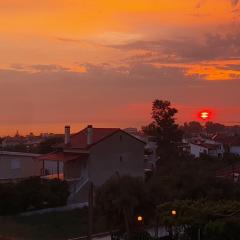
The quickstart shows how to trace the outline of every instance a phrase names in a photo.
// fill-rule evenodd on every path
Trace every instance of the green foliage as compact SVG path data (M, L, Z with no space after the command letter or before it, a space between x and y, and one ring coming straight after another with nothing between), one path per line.
M21 211L22 199L21 197L22 195L20 191L20 189L17 189L15 184L11 183L6 183L8 184L0 184L0 215L13 214Z
M125 228L126 232L130 233L129 232L136 227L137 221L137 217L139 214L143 216L146 221L151 214L152 207L150 203L147 198L146 190L145 189L143 180L139 178L135 178L127 176L118 176L120 177L115 177L106 182L103 186L98 189L96 197L96 202L98 211L109 219L109 223L112 228L120 227L121 228Z
M0 217L0 237L6 237L6 239L29 240L64 240L81 236L87 235L88 225L88 214L87 207L83 209L79 209L61 212L56 212L40 214L34 214L30 216L8 216ZM94 223L96 227L96 232L103 232L107 229L100 227L104 224L103 220L98 218Z
M184 237L183 239L197 239L200 230L201 239L206 240L227 240L225 239L234 240L238 238L240 232L239 228L240 224L240 214L239 216L240 203L235 201L191 201L185 200L183 201L178 201L170 202L162 204L158 207L158 213L162 223L172 229L181 229L183 233ZM172 209L177 210L177 214L174 218L171 214ZM177 231L174 232L177 234Z
M144 132L150 135L158 137L158 139L164 142L168 143L181 140L182 134L182 133L179 129L177 124L175 122L175 116L178 111L175 108L171 107L171 103L168 101L158 100L158 99L153 102L152 109L152 116L153 122L151 123L147 126L143 127Z
M11 146L7 146L2 149L5 151L20 152L30 152L30 149L26 146L28 145L20 144L16 144L18 145Z
M184 123L184 126L182 126L182 130L183 130L185 136L192 136L198 134L200 134L202 132L203 128L199 122L195 121L192 121L188 123Z
M69 194L67 182L56 180L47 181L49 180L43 180L38 177L34 177L25 180L21 182L17 183L0 184L0 215L6 215L13 214L30 210L34 210L39 209L51 207L56 207L65 205Z
M223 124L211 122L207 122L206 125L206 129L207 133L214 134L223 132L226 128Z
M179 158L178 160L172 168L166 167L163 166L152 178L148 180L147 185L148 194L151 198L151 200L154 204L158 204L167 201L173 201L177 199L181 200L186 199L193 199L191 200L204 199L214 200L223 199L240 200L240 185L232 182L231 179L229 180L218 178L216 176L216 170L222 166L226 166L226 163L223 162L219 163L219 160L207 158L203 159L183 159Z
M169 161L172 155L176 155L177 149L175 143L180 141L182 138L182 132L178 126L175 121L175 116L178 111L175 108L171 107L171 103L168 101L158 100L158 99L153 102L152 109L152 116L153 122L143 128L143 130L147 135L156 137L158 145L158 153L162 161Z

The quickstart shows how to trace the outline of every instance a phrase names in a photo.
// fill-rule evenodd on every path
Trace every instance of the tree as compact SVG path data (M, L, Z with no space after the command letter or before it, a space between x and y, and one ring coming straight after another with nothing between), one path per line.
M226 128L223 124L211 122L206 122L206 129L207 133L214 134L223 132Z
M182 129L185 135L190 136L192 135L201 133L203 129L200 123L196 121L192 121L188 123L184 123L184 127L183 125Z
M152 116L153 122L148 125L144 127L143 128L144 133L151 136L155 136L157 139L158 147L158 151L160 158L167 160L169 160L169 156L176 151L176 142L179 142L182 138L182 132L179 127L177 123L176 125L175 119L175 115L179 112L175 108L171 107L171 103L168 101L158 100L158 99L153 102L152 107Z
M96 199L97 208L100 214L104 214L110 222L108 223L113 227L124 227L127 234L129 240L132 232L133 233L137 215L140 214L146 216L146 209L149 213L151 206L147 201L144 187L144 181L140 178L135 178L128 176L116 176L107 181L106 183L97 190Z
M233 240L237 239L240 233L239 214L239 210L240 204L236 201L209 201L203 200L193 201L185 200L183 201L177 201L165 203L158 206L158 213L160 218L162 222L166 227L173 228L176 235L178 234L178 230L180 229L183 235L181 239L188 239L197 240L200 234L202 240ZM177 214L176 216L172 216L171 213L172 209L176 210Z

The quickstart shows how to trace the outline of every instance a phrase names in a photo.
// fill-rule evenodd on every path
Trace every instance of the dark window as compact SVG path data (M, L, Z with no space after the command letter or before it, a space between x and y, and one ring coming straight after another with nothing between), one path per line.
M120 157L120 162L124 161L123 160L123 157L121 155Z
M120 135L120 141L122 141L122 135Z

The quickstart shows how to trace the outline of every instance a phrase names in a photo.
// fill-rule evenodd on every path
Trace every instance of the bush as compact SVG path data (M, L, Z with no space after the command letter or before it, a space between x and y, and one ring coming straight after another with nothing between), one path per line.
M43 180L38 177L32 177L18 183L14 183L0 184L0 215L4 215L15 214L21 212L46 208L51 207L55 207L62 206L66 205L67 199L69 194L68 185L65 181L55 180Z

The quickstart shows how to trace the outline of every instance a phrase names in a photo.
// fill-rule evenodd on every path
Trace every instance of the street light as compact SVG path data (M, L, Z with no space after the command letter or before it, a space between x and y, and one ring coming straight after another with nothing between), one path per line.
M143 217L142 216L138 216L137 219L138 222L142 222L143 221Z
M177 215L177 211L176 210L172 210L171 212L172 216L176 216Z

